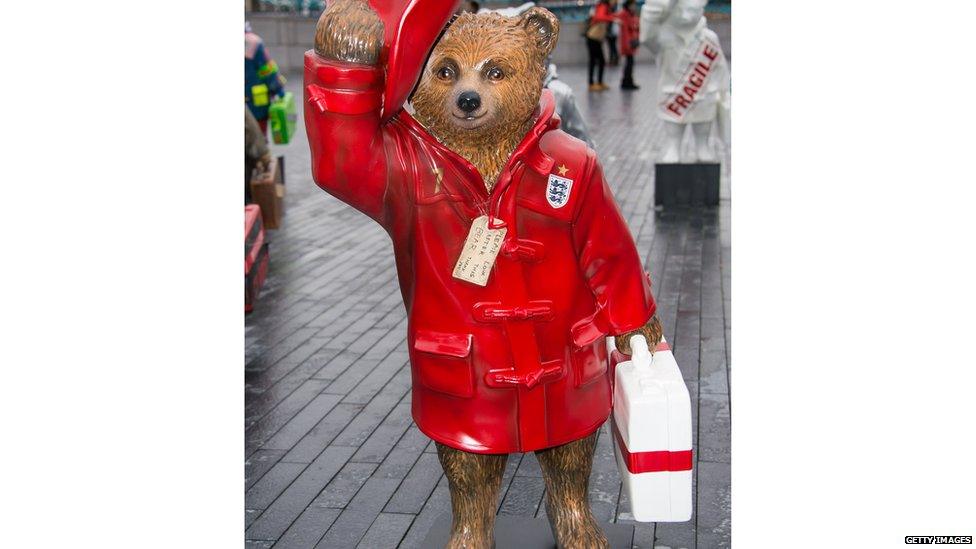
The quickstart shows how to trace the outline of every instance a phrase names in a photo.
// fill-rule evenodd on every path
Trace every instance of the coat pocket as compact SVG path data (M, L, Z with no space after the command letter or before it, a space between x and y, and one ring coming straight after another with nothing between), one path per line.
M570 330L570 335L574 345L571 354L572 363L575 376L575 386L579 387L589 383L605 374L608 367L603 339L609 330L602 308L598 305L596 311L591 315L575 323Z
M414 341L416 375L420 383L432 390L468 399L473 396L474 384L473 366L471 353L473 336L469 334L446 333L427 330L417 330Z
M575 387L580 387L588 384L606 375L608 367L608 359L605 349L601 352L601 348L606 349L602 344L593 344L580 349L571 350L573 370L575 375Z

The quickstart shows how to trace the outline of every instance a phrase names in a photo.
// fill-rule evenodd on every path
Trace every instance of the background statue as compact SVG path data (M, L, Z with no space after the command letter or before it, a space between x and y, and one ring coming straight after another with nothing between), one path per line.
M648 0L641 12L641 41L655 56L660 69L658 115L664 122L663 145L659 163L677 163L716 162L718 157L709 139L713 121L718 124L718 136L727 148L730 141L730 75L728 65L716 34L707 27L704 10L707 0ZM688 125L692 126L692 146L687 154L682 154L681 143Z

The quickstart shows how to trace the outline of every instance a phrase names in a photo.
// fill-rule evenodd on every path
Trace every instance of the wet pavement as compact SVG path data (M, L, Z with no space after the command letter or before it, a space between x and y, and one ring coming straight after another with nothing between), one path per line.
M311 180L307 142L302 126L292 144L272 149L285 157L286 189L284 226L269 233L271 259L268 279L253 313L246 317L245 409L246 547L290 548L418 548L434 521L449 509L449 493L432 442L414 426L410 416L410 377L406 346L406 318L395 275L391 245L384 231L371 220L318 189ZM635 79L645 87L636 93L619 91L620 68L608 68L606 81L615 87L596 95L585 92L585 67L559 67L560 78L572 86L595 139L607 179L630 226L652 280L659 313L692 396L695 448L695 514L689 523L637 524L634 547L703 548L729 547L731 538L730 449L730 189L728 156L723 163L722 202L716 209L653 209L654 141L660 126L654 115L654 65L637 65ZM534 454L510 455L497 513L525 517L544 517L544 484ZM589 495L595 515L602 521L627 523L630 515L615 464L607 425L601 429ZM292 75L287 86L300 97L301 74Z

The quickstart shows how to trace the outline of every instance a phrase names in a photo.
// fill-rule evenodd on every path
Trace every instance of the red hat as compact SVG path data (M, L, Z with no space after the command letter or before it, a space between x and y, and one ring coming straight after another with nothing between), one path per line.
M417 83L429 53L444 27L456 10L459 0L367 0L384 24L384 40L382 57L385 61L386 75L382 116L384 120L393 116L402 106Z

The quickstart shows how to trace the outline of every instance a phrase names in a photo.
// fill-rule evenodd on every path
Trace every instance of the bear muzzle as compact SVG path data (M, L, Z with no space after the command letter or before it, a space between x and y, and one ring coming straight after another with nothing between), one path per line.
M457 103L458 108L463 112L470 115L481 107L481 97L477 92L471 91L465 91L458 96Z

